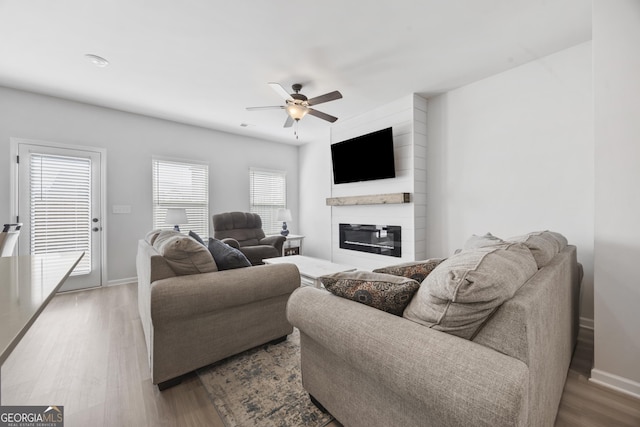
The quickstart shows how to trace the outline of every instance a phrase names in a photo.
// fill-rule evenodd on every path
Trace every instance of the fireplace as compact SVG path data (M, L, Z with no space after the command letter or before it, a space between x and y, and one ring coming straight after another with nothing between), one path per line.
M340 248L345 249L371 253L396 257L401 257L401 226L375 225L353 224L339 224L339 230Z

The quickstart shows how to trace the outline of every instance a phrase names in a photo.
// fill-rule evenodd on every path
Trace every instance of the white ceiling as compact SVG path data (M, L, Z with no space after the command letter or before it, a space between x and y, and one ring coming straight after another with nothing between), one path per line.
M315 140L327 134L329 123L308 115L299 122L300 139L296 142L292 129L284 129L285 111L245 111L246 106L281 105L281 99L266 83L278 82L288 90L293 83L303 83L303 93L311 98L338 89L345 98L317 106L318 110L346 119L415 92L427 96L458 87L591 39L591 0L398 0L381 2L338 0L310 2L287 0L154 0L0 0L0 85L17 88L210 128L293 144ZM110 66L98 69L83 56L92 53L110 60Z

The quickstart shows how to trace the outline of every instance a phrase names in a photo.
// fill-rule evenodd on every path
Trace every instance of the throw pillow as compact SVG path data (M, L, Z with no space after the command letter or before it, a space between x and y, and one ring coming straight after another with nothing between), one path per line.
M155 229L157 230L153 230L147 233L145 237L145 241L150 245L153 246L156 239L162 230L160 229Z
M547 232L539 231L541 232L533 232L525 235L513 237L507 240L514 242L522 242L527 246L533 255L534 258L539 269L547 265L551 260L560 250L560 240Z
M512 243L483 247L473 250L463 251L450 257L442 262L428 275L415 296L404 311L403 317L426 326L468 339L472 338L476 332L489 317L503 302L512 297L515 293L537 270L535 259L527 247L520 243Z
M158 234L153 241L152 246L158 251L161 246L169 239L176 236L183 236L181 233L173 230L161 230Z
M213 272L218 270L216 263L207 248L200 244L194 239L176 232L171 231L176 234L165 237L163 230L156 239L154 246L161 256L162 255L173 270L178 275L186 275Z
M400 316L411 299L420 286L418 282L412 279L387 274L361 271L346 272L323 276L320 279L325 288L334 295L356 301L389 313Z
M251 264L243 253L237 249L230 246L215 238L209 238L208 243L208 249L215 261L220 271L221 270L225 270L252 266Z
M542 234L547 235L549 235L555 239L558 242L559 246L559 251L563 250L568 244L567 238L558 232L546 231Z
M378 273L382 273L409 278L415 280L420 284L436 266L441 263L444 259L429 259L424 261L409 262L376 269L372 272Z
M188 235L197 241L204 246L207 246L204 242L202 238L195 232L193 231L189 231Z
M504 241L488 232L484 236L473 235L465 242L463 246L463 250L474 249L504 243Z

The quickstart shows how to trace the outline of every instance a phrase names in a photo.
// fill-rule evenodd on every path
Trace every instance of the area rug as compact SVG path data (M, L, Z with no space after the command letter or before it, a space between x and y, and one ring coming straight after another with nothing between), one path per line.
M326 426L332 419L331 415L323 413L312 404L301 382L299 331L296 328L286 341L277 344L260 346L201 369L197 373L226 427L298 427L302 426L317 427Z

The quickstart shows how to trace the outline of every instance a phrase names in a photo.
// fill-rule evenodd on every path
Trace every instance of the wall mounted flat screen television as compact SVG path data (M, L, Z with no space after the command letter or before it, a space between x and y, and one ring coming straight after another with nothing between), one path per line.
M392 127L381 130L333 144L331 146L334 184L338 184L391 178L395 178L395 172Z

